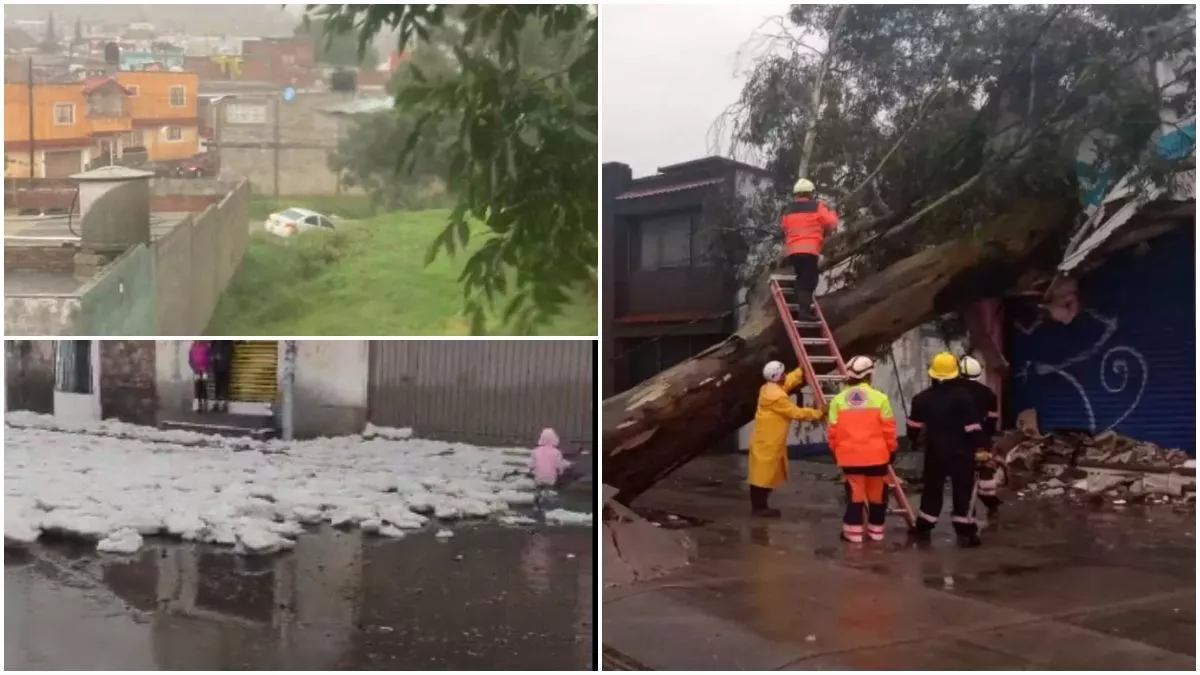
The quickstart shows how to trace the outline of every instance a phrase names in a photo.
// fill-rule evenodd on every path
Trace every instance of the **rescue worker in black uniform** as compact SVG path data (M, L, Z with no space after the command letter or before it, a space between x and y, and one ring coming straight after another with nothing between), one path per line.
M975 547L981 544L976 523L972 514L972 504L975 487L975 452L985 445L980 415L971 396L965 388L954 382L959 376L958 360L950 353L939 353L933 358L928 372L934 383L914 397L907 423L907 435L915 447L924 439L924 486L919 511L912 535L920 543L928 542L941 514L945 481L950 478L952 497L952 520L959 547Z
M982 416L981 423L987 446L976 453L977 488L980 501L986 508L989 522L996 517L1001 502L997 494L998 482L996 477L998 461L993 452L993 444L997 433L1000 414L998 398L993 390L981 381L983 369L979 361L968 355L959 360L960 381L962 385L971 395L976 404L977 410Z

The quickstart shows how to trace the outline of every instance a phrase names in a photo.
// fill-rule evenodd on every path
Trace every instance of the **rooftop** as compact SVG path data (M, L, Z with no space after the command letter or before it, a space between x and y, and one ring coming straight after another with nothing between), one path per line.
M43 249L66 246L79 241L79 237L71 231L78 232L79 222L78 215L73 215L69 224L67 216L5 217L5 235L6 267L4 276L6 297L43 295L54 296L74 296L97 275L83 276L76 273L74 269L8 270L7 258L10 254L19 255L22 249ZM155 241L167 235L191 214L187 212L159 212L151 214L151 236ZM63 255L73 254L73 248L69 248Z

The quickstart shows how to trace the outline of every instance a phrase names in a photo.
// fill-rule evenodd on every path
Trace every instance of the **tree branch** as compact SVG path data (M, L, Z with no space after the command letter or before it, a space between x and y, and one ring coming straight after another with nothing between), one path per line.
M807 173L808 167L815 142L816 128L820 118L820 108L824 79L832 61L833 55L836 51L836 43L850 6L842 4L829 35L827 48L822 60L810 101L810 107L803 139L801 153L797 169L797 178L804 177Z

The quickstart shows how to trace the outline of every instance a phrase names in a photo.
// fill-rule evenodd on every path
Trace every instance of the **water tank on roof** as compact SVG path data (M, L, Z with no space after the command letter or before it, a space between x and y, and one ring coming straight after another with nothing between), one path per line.
M137 244L150 242L150 180L154 173L121 166L107 166L69 176L79 184L79 229L83 247L99 252L120 251Z

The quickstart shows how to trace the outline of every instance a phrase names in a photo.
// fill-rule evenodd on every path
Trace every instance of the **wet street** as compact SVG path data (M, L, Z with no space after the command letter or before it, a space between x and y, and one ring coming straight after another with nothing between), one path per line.
M907 544L902 517L890 515L886 542L851 548L837 540L842 508L840 483L828 480L835 468L793 463L792 480L772 498L784 517L776 521L751 520L736 457L702 457L636 501L638 507L662 509L708 521L685 530L697 545L692 565L654 581L603 589L605 665L627 669L961 670L1004 669L1195 670L1195 512L1159 507L1087 507L1051 500L1007 503L1003 515L983 531L984 547L967 550L955 548L948 521L939 526L932 548L921 550Z
M5 669L189 669L389 669L587 669L592 665L594 529L588 527L512 528L481 524L455 526L453 538L438 540L430 530L391 540L327 528L299 537L294 551L264 558L238 557L227 548L150 539L136 557L97 556L93 545L40 542L27 552L5 551Z

